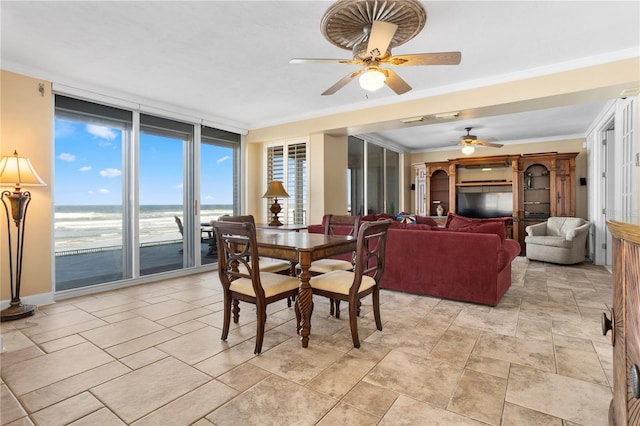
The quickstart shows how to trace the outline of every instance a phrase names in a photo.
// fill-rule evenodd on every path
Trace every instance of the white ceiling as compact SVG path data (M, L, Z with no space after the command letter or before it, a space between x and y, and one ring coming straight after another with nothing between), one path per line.
M350 52L334 47L320 33L320 19L332 1L103 1L1 1L1 68L150 106L186 113L228 126L248 130L343 111L413 99L520 78L525 78L640 55L640 1L423 1L428 20L423 31L412 40L394 49L395 54L447 51L462 51L462 60L459 66L396 67L396 72L414 88L400 97L386 87L374 93L366 93L354 81L330 97L319 94L356 67L340 64L288 64L293 57L351 58ZM593 103L470 119L381 131L369 134L371 138L415 152L454 144L470 125L479 139L491 138L504 143L584 134L607 101L599 98Z

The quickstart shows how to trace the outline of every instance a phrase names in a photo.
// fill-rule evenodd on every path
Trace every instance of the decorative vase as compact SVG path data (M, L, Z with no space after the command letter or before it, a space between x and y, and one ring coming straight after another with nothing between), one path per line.
M444 210L443 206L440 204L439 204L436 209L437 215L439 216L443 216Z

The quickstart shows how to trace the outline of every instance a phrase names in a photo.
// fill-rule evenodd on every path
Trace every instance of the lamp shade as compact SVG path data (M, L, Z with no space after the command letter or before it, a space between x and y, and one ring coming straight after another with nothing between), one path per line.
M266 191L263 196L263 198L289 198L289 195L283 186L283 183L280 181L273 181L270 182Z
M33 168L28 158L19 156L16 150L12 156L3 156L0 160L0 186L13 186L17 187L24 186L37 186L46 185Z
M375 91L381 88L384 84L386 77L384 73L375 67L371 67L361 74L359 81L360 86L364 89L368 91Z

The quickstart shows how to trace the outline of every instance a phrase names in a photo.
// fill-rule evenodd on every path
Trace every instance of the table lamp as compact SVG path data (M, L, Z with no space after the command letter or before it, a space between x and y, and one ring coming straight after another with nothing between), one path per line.
M15 320L34 315L36 306L22 304L20 298L24 235L27 209L31 199L31 192L21 190L21 186L39 186L46 185L34 170L28 158L19 156L16 150L12 156L3 156L0 160L0 186L14 186L13 192L7 190L3 191L0 196L7 216L7 225L9 256L9 268L11 291L11 299L10 306L0 312L0 322ZM15 223L16 231L16 249L14 254L11 227L11 219ZM9 204L11 208L11 217L9 213ZM15 265L12 257L15 256Z
M283 225L278 218L278 214L281 210L281 207L278 203L278 198L289 198L289 194L285 190L281 181L271 181L268 186L263 198L273 198L274 200L273 204L271 205L270 210L273 216L269 226L279 226Z

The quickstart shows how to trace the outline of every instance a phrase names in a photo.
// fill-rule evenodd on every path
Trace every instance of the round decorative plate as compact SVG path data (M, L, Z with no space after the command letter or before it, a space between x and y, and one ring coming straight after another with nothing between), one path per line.
M398 28L389 45L389 49L398 46L410 40L422 30L426 22L426 12L420 2L416 0L387 1L381 0L340 0L333 4L325 13L321 22L321 31L325 38L336 46L348 50L353 50L354 46L359 45L367 39L373 21L382 21L397 24Z

